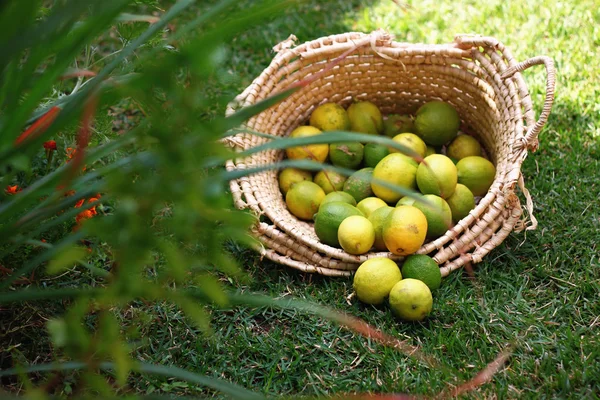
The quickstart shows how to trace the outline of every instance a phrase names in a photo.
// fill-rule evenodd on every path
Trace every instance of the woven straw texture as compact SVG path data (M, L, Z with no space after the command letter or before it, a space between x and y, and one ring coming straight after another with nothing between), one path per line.
M270 65L228 108L228 114L280 92L302 80L317 77L314 81L276 105L249 120L246 124L247 131L228 138L225 142L238 152L265 143L268 139L251 134L250 130L278 136L287 136L295 127L306 122L316 106L326 102L336 102L346 107L354 100L368 100L378 105L384 115L392 113L414 114L420 105L432 100L442 100L454 105L461 117L461 130L478 138L485 148L497 171L493 185L472 211L442 236L423 245L417 254L430 254L440 266L443 277L469 262L476 263L497 246L514 230L535 229L537 222L532 214L533 202L524 186L520 168L529 151L537 149L537 138L549 115L554 95L554 68L551 58L540 56L518 63L504 45L494 38L469 35L456 36L454 43L438 45L399 43L382 30L367 34L354 32L320 38L294 47L294 35L274 48L277 53ZM262 255L276 262L307 272L336 276L350 275L365 260L375 257L401 258L387 252L371 252L360 256L350 255L342 250L321 243L315 234L312 224L300 221L289 212L278 186L277 170L270 170L231 181L230 186L235 204L239 209L248 209L260 217L252 233L264 244L258 249ZM531 65L545 65L547 74L546 98L539 119L535 118L528 89L520 73ZM228 170L246 170L280 161L284 155L283 150L270 150L248 157L230 160L226 166ZM523 208L516 192L519 188L522 192L528 217L524 217Z

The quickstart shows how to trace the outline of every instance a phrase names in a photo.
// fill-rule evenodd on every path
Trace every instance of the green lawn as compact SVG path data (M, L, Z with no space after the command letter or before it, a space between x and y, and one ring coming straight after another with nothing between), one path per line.
M524 180L534 199L538 230L512 235L475 267L475 280L458 271L448 276L434 295L434 311L424 323L401 323L388 310L345 300L352 291L352 279L307 275L270 262L232 243L230 249L253 280L249 283L230 283L239 291L264 293L277 298L296 297L355 315L389 334L421 347L423 352L440 361L444 368L431 368L391 348L387 348L319 318L298 311L240 307L225 311L211 310L213 335L204 337L175 306L164 303L131 307L131 314L146 314L136 355L140 360L178 366L198 373L224 379L268 395L320 395L347 392L392 392L431 395L471 378L511 343L516 346L505 367L472 395L487 398L594 398L600 391L600 268L598 244L600 237L600 104L598 54L600 43L600 1L488 2L408 1L403 8L393 1L341 0L321 1L313 0L239 36L228 45L226 67L234 79L212 85L215 95L233 97L266 67L274 54L270 48L293 33L302 42L335 33L386 28L400 41L442 43L452 41L457 33L476 33L493 36L504 42L519 61L542 53L555 59L557 70L557 91L552 115L540 137L540 149L528 157L523 166ZM217 395L190 384L156 377L146 377L129 382L134 391L197 395ZM50 311L32 308L33 325L28 327L22 314L23 346L42 353L46 347L35 332ZM537 66L524 73L536 110L541 110L545 85L545 69ZM225 112L222 104L214 108L215 115Z

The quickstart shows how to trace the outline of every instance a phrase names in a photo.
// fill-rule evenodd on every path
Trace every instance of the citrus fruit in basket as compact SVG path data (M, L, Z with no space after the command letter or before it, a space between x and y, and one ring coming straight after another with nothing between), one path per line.
M431 206L421 202L416 202L412 205L422 211L427 220L427 238L433 239L442 235L452 226L452 215L450 207L444 199L435 195L428 194L423 198L433 205Z
M313 181L317 184L324 190L326 194L336 191L341 191L345 182L348 178L346 176L330 170L322 170L317 173L314 178Z
M420 191L424 194L434 194L446 198L450 197L453 193L457 184L458 176L457 168L449 158L440 154L437 154L426 157L419 166L416 175L416 181Z
M357 168L362 162L364 154L364 146L358 142L344 142L340 143L332 143L329 147L329 155L331 163L336 166L351 169Z
M391 114L384 121L384 134L391 138L401 133L414 133L415 129L413 119L411 116L407 115Z
M341 202L346 203L356 208L357 203L353 196L345 192L339 191L335 191L337 192L332 192L327 194L321 203L319 210L326 204L332 202Z
M387 206L387 203L379 198L375 197L367 197L359 202L356 207L362 212L365 217L369 218L372 212L373 212L379 208Z
M388 250L394 254L403 256L412 254L418 250L423 244L425 240L427 231L427 220L422 211L412 206L402 206L393 208L383 226L382 232L383 240Z
M408 196L404 196L397 202L396 206L400 206L404 205L409 206L415 205L414 204L416 200L413 198Z
M352 104L348 107L347 111L350 122L351 130L355 132L370 134L378 134L383 132L383 117L376 105L368 101L360 101Z
M468 187L474 196L481 196L485 195L491 186L495 178L496 170L493 164L488 160L479 156L472 156L461 159L456 165L458 172L458 182Z
M427 146L423 140L413 133L403 133L396 135L393 139L395 142L403 146L412 150L420 156L423 157L427 149ZM401 152L400 150L390 147L390 153L396 153Z
M432 258L426 255L411 255L406 258L401 268L401 272L404 279L416 279L421 281L427 285L432 292L440 287L442 278L439 266Z
M350 129L350 122L346 110L341 105L334 103L326 103L317 107L312 113L309 121L310 125L319 129L322 131L332 131L341 130L346 131Z
M402 319L409 321L421 321L430 314L433 304L433 298L429 287L424 283L419 280L407 278L401 280L393 286L389 294L389 303L391 308L396 315Z
M287 158L295 160L304 159L308 159L320 162L324 162L327 158L329 151L329 144L313 144L309 145L287 148L286 150ZM290 137L294 138L305 137L321 134L321 130L311 126L300 126L292 131Z
M471 210L475 207L475 201L473 193L465 185L458 183L452 196L447 199L446 200L451 210L452 218L455 223L459 221L468 215Z
M388 258L381 258L372 258L362 263L356 271L353 280L353 288L357 297L361 302L374 305L382 304L388 296L393 286L403 278L398 265Z
M390 149L386 146L374 143L369 143L364 146L364 166L374 168L379 162L382 159L390 153Z
M347 203L338 201L323 203L315 217L314 229L317 236L321 242L334 247L341 247L338 238L338 230L341 223L347 218L351 216L362 216L362 213L355 207Z
M321 203L325 196L323 189L313 182L307 181L303 181L295 184L290 188L286 195L286 204L290 212L299 219L307 220L311 220L313 216L318 210Z
M375 237L374 246L376 250L381 251L387 251L387 248L383 239L383 226L393 208L387 205L374 210L368 217L369 220L373 225L375 233Z
M427 145L426 150L424 157L426 157L430 155L437 154L437 152L435 148L433 146Z
M371 181L373 173L374 168L364 168L357 171L348 178L344 184L343 191L348 193L352 195L355 199L358 202L364 199L373 195L373 192L371 188Z
M434 146L441 146L447 143L456 137L460 126L460 118L458 113L454 107L446 102L438 101L431 101L421 106L417 111L414 123L417 134L428 144Z
M358 255L366 253L372 248L375 238L375 232L372 224L368 219L363 216L354 215L343 220L338 229L338 239L341 246L348 254Z
M458 161L465 157L472 156L481 156L481 146L479 142L474 137L467 135L463 134L456 137L448 146L446 152L447 156Z
M308 171L306 171L294 168L284 168L279 174L278 179L279 187L283 194L286 195L291 186L296 183L303 181L313 181L312 174Z
M400 153L392 153L380 161L375 168L373 174L373 178L395 185L403 187L411 190L416 188L416 181L417 165L416 161L405 155ZM403 195L389 188L374 182L370 184L373 192L376 196L389 203L393 203L399 200Z

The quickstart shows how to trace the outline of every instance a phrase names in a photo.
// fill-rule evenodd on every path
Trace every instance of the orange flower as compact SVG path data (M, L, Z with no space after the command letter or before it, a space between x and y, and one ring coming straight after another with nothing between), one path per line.
M16 194L16 193L21 191L21 189L17 186L19 185L15 185L13 186L7 186L6 190L5 188L5 193L8 194L12 195Z
M55 141L54 140L51 140L44 142L43 147L48 150L57 150L57 146Z
M88 199L88 203L92 203L97 201L100 199L96 197L92 197ZM90 211L92 211L93 215L97 215L96 206L95 204L94 206L90 208Z
M73 158L76 154L77 150L76 148L68 147L66 149L66 155L68 159L68 161L67 162Z
M78 200L74 206L75 208L79 208L84 204L85 200L86 199L80 199L79 202Z
M84 211L80 213L76 216L76 220L77 224L79 224L83 221L89 219L93 217L93 213L89 210L84 210Z

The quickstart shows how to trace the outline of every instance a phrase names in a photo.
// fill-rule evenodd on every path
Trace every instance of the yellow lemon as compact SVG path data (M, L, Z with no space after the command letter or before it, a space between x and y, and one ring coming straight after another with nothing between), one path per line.
M393 138L394 141L399 144L412 150L420 156L423 157L427 150L427 146L423 140L414 133L400 133ZM390 146L390 153L396 153L401 151Z
M374 247L379 251L386 251L388 250L383 239L383 226L393 208L386 205L385 207L381 207L373 211L368 217L369 220L373 225L375 232L375 238Z
M407 278L401 280L393 286L389 294L389 304L395 314L402 319L409 321L421 321L430 314L433 304L433 299L431 291L427 285L421 281L416 279Z
M470 189L464 185L459 183L456 188L452 196L447 199L446 200L451 210L452 218L455 223L459 221L468 215L471 210L475 207L475 203L474 196Z
M341 105L334 103L326 103L317 107L312 113L310 119L310 125L319 129L322 131L331 131L342 130L346 131L350 129L350 122L346 110Z
M385 157L378 163L373 172L373 178L408 189L412 190L416 189L416 181L417 165L416 161L405 155L400 153L392 153ZM391 189L379 184L372 182L371 187L376 196L389 203L397 202L403 195Z
M383 132L383 117L380 111L376 105L368 101L359 101L361 102L356 102L350 105L347 111L351 126L351 130L355 132L371 134L378 134Z
M462 159L469 156L481 156L481 146L479 142L474 137L467 135L463 134L456 137L448 146L446 152L447 156L458 161Z
M294 168L284 168L279 174L278 179L279 187L283 194L285 195L293 184L306 180L308 181L312 181L312 174L308 171L306 171Z
M456 165L458 172L458 182L468 187L474 196L481 196L485 195L491 186L495 178L496 170L493 164L488 160L482 157L476 156L462 158Z
M317 212L322 201L325 197L324 191L315 183L308 181L302 181L292 186L287 193L286 198L286 204L291 213L298 218L305 220L311 220Z
M424 214L418 209L412 206L400 206L393 209L384 224L382 233L384 242L389 251L397 255L403 256L412 254L418 250L423 244L425 240L427 232L427 220Z
M359 202L357 205L358 210L360 210L364 215L367 219L371 214L373 212L379 208L387 206L387 203L380 199L376 197L367 197Z
M347 179L347 177L343 175L333 171L327 170L323 170L318 172L315 176L313 181L321 187L325 192L327 194L332 192L341 191L345 182Z
M354 275L353 283L353 287L357 297L362 302L375 305L382 304L389 294L393 286L403 278L397 264L388 258L372 258L361 264Z
M308 159L320 162L324 162L327 158L329 151L329 144L315 144L289 148L286 149L287 158L296 160L303 159ZM321 130L311 126L301 126L292 131L289 137L295 138L311 136L321 134Z
M375 238L375 233L372 223L366 218L362 216L354 215L343 220L338 229L338 239L341 246L348 254L358 255L366 253L372 248Z
M420 191L424 194L433 194L441 197L445 199L451 196L455 189L458 179L458 175L457 168L453 162L446 156L439 154L435 154L425 158L423 162L419 165L416 176L416 180Z

